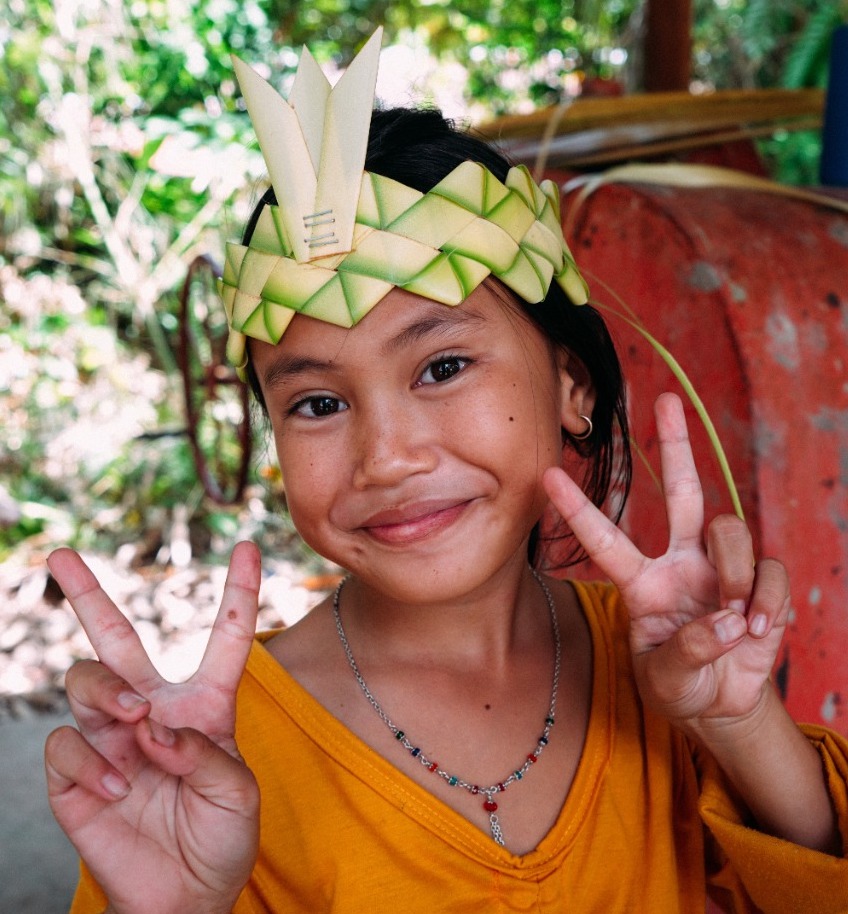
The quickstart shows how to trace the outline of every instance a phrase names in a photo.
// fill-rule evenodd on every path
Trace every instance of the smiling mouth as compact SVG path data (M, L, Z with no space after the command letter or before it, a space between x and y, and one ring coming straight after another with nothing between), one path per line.
M440 506L423 506L419 509L405 509L382 512L370 519L360 528L382 544L393 545L404 545L422 540L440 533L455 522L471 503L464 501Z

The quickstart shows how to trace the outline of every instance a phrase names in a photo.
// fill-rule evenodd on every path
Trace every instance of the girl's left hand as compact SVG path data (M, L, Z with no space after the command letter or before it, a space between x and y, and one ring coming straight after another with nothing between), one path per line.
M661 455L663 484L669 527L669 545L665 554L655 559L644 557L624 533L590 503L578 486L560 468L547 469L544 483L553 503L592 559L619 589L630 612L630 638L636 678L643 702L666 717L697 732L700 722L711 725L746 718L755 713L765 698L766 686L786 626L789 610L789 588L785 568L775 560L754 561L751 536L743 521L729 514L715 518L704 532L704 505L681 402L676 395L663 394L655 406Z

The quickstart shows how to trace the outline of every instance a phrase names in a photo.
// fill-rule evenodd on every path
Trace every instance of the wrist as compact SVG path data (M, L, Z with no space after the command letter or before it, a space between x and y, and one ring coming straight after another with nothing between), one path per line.
M229 904L222 908L214 908L204 909L203 914L233 914L235 902L233 904ZM99 914L120 914L120 912L110 904ZM192 914L200 914L193 909L192 909Z
M738 792L759 830L805 847L831 854L840 854L841 846L836 811L829 795L821 757L789 715L772 684L767 682L756 705L750 712L738 717L689 721L683 729L706 749Z
M758 733L776 711L783 710L780 700L771 682L767 680L763 685L756 703L749 711L736 716L702 717L679 721L678 726L686 735L695 739L715 754L720 753L722 749L730 749L758 739Z

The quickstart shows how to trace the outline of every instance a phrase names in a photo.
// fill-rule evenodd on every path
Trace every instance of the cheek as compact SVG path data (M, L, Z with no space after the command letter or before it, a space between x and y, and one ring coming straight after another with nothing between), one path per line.
M293 472L287 477L284 471L283 480L287 510L292 523L301 539L312 549L320 555L327 555L328 520L330 515L331 503L330 493L331 483L319 473L303 472L300 467L297 472Z
M318 512L326 509L325 500L332 487L332 477L331 473L334 462L318 449L294 437L285 439L280 435L275 435L275 445L289 512L293 521L300 531L301 525Z
M548 385L529 383L525 385L513 384L499 404L500 420L505 435L514 442L514 447L521 449L546 467L560 462L562 449L562 434L559 403L555 396L555 391Z

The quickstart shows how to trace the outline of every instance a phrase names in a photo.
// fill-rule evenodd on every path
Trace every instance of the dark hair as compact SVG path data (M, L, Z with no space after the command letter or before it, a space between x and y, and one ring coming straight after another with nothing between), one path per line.
M586 472L580 483L595 506L610 508L616 521L620 518L631 482L632 460L629 444L624 384L619 359L603 319L591 305L574 306L555 282L543 302L530 304L505 290L553 346L565 349L583 363L597 394L592 416L593 432L587 440L576 440L563 431L563 442L586 460ZM366 158L365 169L425 193L465 160L478 161L500 180L504 182L511 164L492 146L468 132L460 131L436 109L395 108L373 112ZM560 543L555 550L547 549L547 555L561 568L582 560L584 552L566 529L543 531L539 523L533 528L528 547L528 559L535 564L553 541ZM258 203L246 227L243 243L248 245L263 207L276 202L270 188ZM265 404L252 363L248 360L247 375L252 391L264 411ZM608 505L614 488L616 505Z

